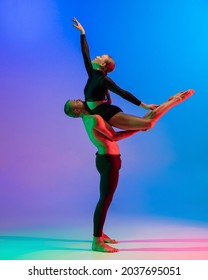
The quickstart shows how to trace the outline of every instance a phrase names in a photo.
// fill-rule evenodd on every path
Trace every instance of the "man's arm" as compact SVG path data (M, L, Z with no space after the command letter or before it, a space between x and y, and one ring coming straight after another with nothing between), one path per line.
M73 26L80 31L81 37L80 36L81 44L81 49L83 57L86 70L88 74L88 77L91 74L92 70L92 66L90 56L89 47L86 39L85 32L85 31L82 25L78 22L76 18L75 19L74 17L73 22L75 22L75 24L73 24Z
M106 100L106 104L111 105L112 103L112 101L109 90L107 90L105 98Z
M98 131L109 140L111 141L115 141L114 138L114 137L116 134L115 130L106 122L104 120L101 116L97 115L93 115L93 129L94 131Z
M142 130L131 130L127 131L122 131L116 132L116 133L113 138L115 142L116 141L122 140L131 136L141 131ZM145 131L144 129L143 131Z
M97 130L98 131L111 141L118 141L129 137L139 132L139 130L124 131L120 131L116 132L109 124L104 121L102 117L98 115L93 115L97 117L94 118L94 125L93 130Z

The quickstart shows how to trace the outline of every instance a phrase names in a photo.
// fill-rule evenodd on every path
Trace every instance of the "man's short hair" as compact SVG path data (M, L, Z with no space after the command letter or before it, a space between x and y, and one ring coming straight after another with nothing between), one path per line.
M64 108L64 112L67 116L72 117L76 117L75 113L74 115L73 109L72 109L70 104L70 100L69 100L65 103Z

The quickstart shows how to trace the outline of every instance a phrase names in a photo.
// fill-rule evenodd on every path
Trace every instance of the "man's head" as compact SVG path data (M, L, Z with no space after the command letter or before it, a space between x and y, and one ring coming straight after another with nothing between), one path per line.
M85 108L85 103L80 99L76 99L78 100L69 100L65 103L64 110L65 114L70 117L79 118L77 117L82 117L83 113L87 110Z
M114 70L115 66L115 62L113 58L110 56L106 54L100 56L96 56L92 61L92 64L93 68L97 70L101 70L106 74Z

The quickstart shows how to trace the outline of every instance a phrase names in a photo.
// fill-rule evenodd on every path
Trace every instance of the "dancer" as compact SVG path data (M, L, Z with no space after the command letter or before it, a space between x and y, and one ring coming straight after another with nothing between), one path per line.
M103 120L102 116L96 115L92 115L84 102L79 99L77 100L71 100L66 102L64 110L67 115L71 117L81 117L88 135L93 144L97 147L96 160L96 167L100 175L100 197L95 209L93 219L93 235L92 250L102 252L114 253L119 250L105 243L118 243L103 233L103 229L107 213L117 186L119 177L119 170L121 166L120 151L117 141L129 137L139 131L123 131L115 132L111 126Z
M122 89L111 80L107 75L110 72L114 70L115 66L114 60L108 54L97 56L92 60L90 58L89 48L86 40L85 31L82 25L74 17L73 22L74 22L73 26L81 32L81 46L85 67L88 74L88 80L84 90L86 104L91 111L92 114L97 114L103 117L103 119L111 125L118 128L126 130L133 130L148 129L152 128L157 120L173 107L190 97L194 92L194 90L188 90L177 94L173 96L166 102L159 106L154 104L148 105L142 102L129 92ZM148 110L153 110L149 112L142 118L123 113L123 112L119 107L109 104L111 103L109 90L119 95L123 98L136 105Z

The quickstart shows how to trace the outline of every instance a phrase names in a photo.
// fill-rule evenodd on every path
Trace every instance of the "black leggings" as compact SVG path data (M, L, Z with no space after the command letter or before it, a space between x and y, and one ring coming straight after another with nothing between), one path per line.
M118 183L119 175L119 170L121 166L121 162L120 155L107 155L109 154L102 155L96 154L96 165L97 169L100 174L100 197L95 210L94 215L93 221L94 223L94 228L93 235L96 237L101 237L102 235L103 228L107 213L108 209L110 205L115 191Z

